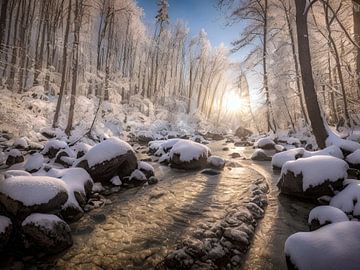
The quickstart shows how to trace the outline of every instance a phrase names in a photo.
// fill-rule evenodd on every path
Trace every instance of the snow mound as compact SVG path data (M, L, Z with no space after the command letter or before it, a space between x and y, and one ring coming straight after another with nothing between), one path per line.
M323 227L315 231L309 232L301 232L293 234L286 240L285 247L285 253L289 261L299 270L305 270L309 269L314 270L322 270L326 269L337 270L355 270L359 269L360 261L359 251L360 249L360 223L353 221L348 221L331 224Z
M46 155L52 149L67 149L68 147L68 145L63 141L52 139L54 140L49 140L45 145L43 151L42 149L42 154Z
M92 167L105 161L108 161L118 156L124 155L125 154L129 151L130 151L134 152L131 146L127 143L126 142L114 137L112 137L100 143L93 147L86 153L84 157L87 161L89 166Z
M58 179L50 177L44 176L13 176L0 181L0 193L4 194L14 200L21 202L24 206L29 206L48 203L52 199L57 195L62 192L66 192L67 188L64 182Z
M122 181L121 181L119 176L115 176L109 181L115 186L120 186L122 185Z
M5 175L5 178L7 178L15 176L31 176L31 174L29 172L21 170L9 170L7 171L6 171L4 175Z
M14 141L13 146L17 148L25 149L29 147L28 138L24 137L20 138L19 138Z
M60 222L63 223L65 222L55 215L49 214L34 213L30 215L22 222L22 226L33 224L38 227L42 227L49 230L53 230L55 225Z
M309 215L308 221L309 225L315 219L319 221L320 225L323 225L327 223L327 222L332 223L342 222L345 221L349 221L348 217L347 216L344 212L337 208L330 206L318 206L311 210L310 214Z
M354 152L346 157L346 161L354 165L356 165L360 164L360 149L355 151Z
M12 225L12 224L11 220L7 217L3 216L0 215L0 234L1 234L5 233L7 228Z
M281 171L281 177L291 171L295 176L302 174L303 178L303 191L305 191L311 187L317 186L327 181L334 182L340 179L347 179L347 171L349 167L347 163L340 159L330 156L312 156L314 157L302 158L298 159L294 161L289 161L284 164Z
M352 182L346 186L344 190L343 190L337 194L331 199L330 204L332 206L340 209L344 212L349 214L351 213L355 216L360 216L360 184L355 182Z
M355 152L355 151L360 149L360 144L351 140L349 140L343 139L328 127L327 126L327 130L329 135L326 141L326 146L335 145L344 150L348 152Z
M21 152L17 149L12 149L8 152L8 156L14 157L18 157L22 156Z
M68 199L64 206L64 207L71 206L69 205L80 208L80 206L75 195L75 191L85 196L88 192L85 190L85 186L89 184L92 188L93 182L90 176L84 169L80 168L58 169L53 168L48 172L48 176L61 179L66 185L66 188L68 192Z
M208 163L211 167L215 168L220 169L224 168L225 164L225 160L221 157L217 156L210 156L207 160Z
M169 153L170 157L170 159L174 159L174 155L178 155L181 162L189 162L193 160L199 160L201 156L202 157L208 158L211 154L211 150L206 146L192 141L186 140L181 140L174 144Z
M341 159L345 158L344 157L340 148L334 145L318 151L308 151L303 148L296 148L288 150L287 151L275 154L272 159L272 166L278 168L282 168L283 165L288 161L297 160L295 159L301 158L305 158L315 156L332 156Z
M275 148L275 143L271 138L267 137L266 138L262 138L255 142L254 145L256 148L273 149Z
M25 170L29 172L32 172L40 170L43 165L44 161L44 159L43 155L39 153L34 153L36 154L31 155L26 162L24 166Z

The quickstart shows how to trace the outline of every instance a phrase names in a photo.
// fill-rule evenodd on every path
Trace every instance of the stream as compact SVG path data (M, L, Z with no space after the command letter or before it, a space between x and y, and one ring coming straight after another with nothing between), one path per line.
M107 197L112 202L104 206L86 213L81 220L71 225L73 235L74 245L63 253L54 257L39 260L35 262L31 260L25 266L37 266L41 269L153 269L168 253L176 248L179 243L193 233L203 223L214 223L224 216L228 207L245 199L254 180L265 177L270 187L265 217L259 223L252 244L241 269L286 269L283 247L287 237L294 232L307 230L307 216L313 205L301 202L279 195L276 186L278 175L274 174L271 168L270 162L254 162L250 160L233 159L241 165L237 167L226 167L220 175L205 175L197 171L186 172L175 170L157 163L153 163L159 183L155 185L122 190ZM247 147L236 147L232 144L225 144L223 140L209 144L213 154L229 159L229 154L237 152L249 159L253 149ZM229 146L230 151L223 151L224 146Z

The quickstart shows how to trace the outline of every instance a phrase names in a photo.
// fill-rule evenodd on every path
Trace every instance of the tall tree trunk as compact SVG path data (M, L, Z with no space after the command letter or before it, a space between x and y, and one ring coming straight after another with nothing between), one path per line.
M62 64L61 84L60 86L59 95L54 116L52 127L55 128L57 127L62 101L64 95L64 91L66 83L66 78L67 60L68 56L67 49L69 34L70 28L72 1L73 0L69 0L68 12L66 25L64 39L63 47Z
M360 44L360 1L358 0L357 1L353 1L353 12L354 30L355 40L358 45ZM360 48L356 48L356 71L357 77L356 75L357 81L357 90L359 100L360 98Z
M1 10L0 19L0 48L2 48L2 44L4 43L5 32L6 28L7 10L7 5L8 7L9 0L2 0Z
M328 136L325 126L324 120L322 117L315 89L314 80L312 70L311 57L309 41L309 37L307 21L307 14L305 11L306 1L302 0L295 0L296 8L296 23L297 27L298 49L299 60L302 78L305 100L312 129L318 145L321 149L326 147L326 140Z
M45 16L43 17L44 21L38 22L42 24L42 29L40 45L37 56L35 65L34 84L35 85L40 85L39 76L41 72L43 63L43 59L45 43L46 31L48 23L49 17L49 2L48 1L44 1L43 6L44 4L44 9Z
M72 52L73 50L72 57L72 61L73 59L72 66L72 78L71 93L69 113L67 125L65 132L69 137L73 124L74 110L75 106L76 96L76 92L78 72L79 45L79 38L81 25L82 13L83 6L82 0L75 0L74 26L74 38Z

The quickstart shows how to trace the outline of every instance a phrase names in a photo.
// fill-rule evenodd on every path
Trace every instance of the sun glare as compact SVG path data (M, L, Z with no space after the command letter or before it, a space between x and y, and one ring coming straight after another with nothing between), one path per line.
M241 110L242 108L242 100L238 94L233 91L231 91L226 94L225 95L224 99L224 103L223 103L226 110L230 112L237 112Z

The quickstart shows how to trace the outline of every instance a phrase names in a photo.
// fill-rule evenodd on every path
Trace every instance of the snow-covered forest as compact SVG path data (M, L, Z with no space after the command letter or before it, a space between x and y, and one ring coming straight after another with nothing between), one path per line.
M360 167L360 0L182 0L0 0L0 269L322 269L359 269Z

